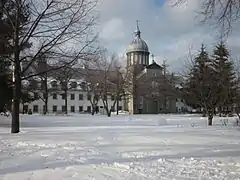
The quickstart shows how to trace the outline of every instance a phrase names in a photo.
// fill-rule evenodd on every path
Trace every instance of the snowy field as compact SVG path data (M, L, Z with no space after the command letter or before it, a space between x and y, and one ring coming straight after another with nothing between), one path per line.
M10 118L0 116L0 179L5 180L122 180L207 180L211 179L218 180L235 180L240 179L240 129L234 126L235 118L229 118L228 126L222 126L219 118L215 118L213 127L206 127L207 120L194 115L138 115L129 117L128 115L113 116L110 118L103 116L78 115L72 116L21 116L21 122L22 130L20 134L9 134L9 128Z

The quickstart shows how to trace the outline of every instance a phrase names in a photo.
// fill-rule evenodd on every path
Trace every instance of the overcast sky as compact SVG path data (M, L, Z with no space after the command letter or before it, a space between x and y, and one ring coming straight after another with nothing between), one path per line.
M202 25L204 24L199 23L200 18L199 18L197 13L199 6L199 0L189 0L189 2L179 7L173 7L168 4L170 4L168 0L100 0L100 5L98 6L100 14L100 28L101 26L100 40L103 45L108 48L110 52L115 52L119 54L125 53L129 43L132 41L136 27L136 20L139 20L140 29L142 33L142 37L148 44L150 52L155 55L155 60L161 65L164 59L166 59L172 71L181 72L187 55L189 47L191 47L193 52L199 49L202 43L207 45L208 49L212 48L214 44L218 42L218 29L214 28L208 24ZM234 56L240 57L240 53L238 54L240 44L239 27L234 27L235 29L229 37L227 42L231 50L232 55Z

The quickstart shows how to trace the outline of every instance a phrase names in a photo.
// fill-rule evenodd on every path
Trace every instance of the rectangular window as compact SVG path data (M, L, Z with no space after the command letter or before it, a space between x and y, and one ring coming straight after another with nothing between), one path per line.
M45 100L48 96L48 93L43 93L43 97Z
M119 105L118 110L122 110L122 106L120 106Z
M115 96L113 95L111 95L111 100L114 101L115 100Z
M66 107L64 106L62 106L62 112L66 112Z
M66 95L65 94L61 94L63 101L66 97Z
M95 110L97 114L99 111L99 106L98 107L97 105Z
M71 100L75 100L75 94L71 94L70 97Z
M52 95L54 100L58 99L57 98L57 94L55 93Z
M115 111L114 106L111 106L111 111L114 112Z
M107 100L107 95L104 95L103 98L103 100Z
M83 94L79 94L79 100L83 100Z
M92 95L88 94L87 99L90 100L91 100L91 96Z
M57 112L57 105L53 105L52 110L53 112Z
M71 106L71 112L73 112L74 114L75 110L75 106Z
M34 99L38 99L38 93L34 92Z
M33 113L38 113L38 105L34 105L33 108Z
M28 105L24 105L23 108L23 113L27 113L28 111Z
M83 106L79 106L79 112L82 112L83 110Z
M91 112L91 106L87 106L87 112Z
M99 100L99 96L98 95L94 95L94 98L97 102Z

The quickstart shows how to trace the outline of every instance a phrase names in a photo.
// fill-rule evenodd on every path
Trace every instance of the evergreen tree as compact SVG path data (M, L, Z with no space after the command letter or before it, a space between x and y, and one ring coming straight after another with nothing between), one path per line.
M10 41L9 41L12 35L12 31L9 24L10 22L6 20L6 19L3 12L4 7L9 13L11 9L10 3L6 0L0 0L0 100L1 98L0 105L0 112L5 111L10 108L10 104L12 97L12 90L10 82L11 79L10 68L11 63L8 60L9 55L11 55L10 51Z
M3 112L7 110L8 109L10 109L10 105L12 97L12 90L11 86L9 82L10 82L11 75L9 73L9 64L10 64L4 57L0 56L0 112Z
M223 111L228 112L229 112L231 106L232 107L236 90L236 78L234 70L233 64L229 59L229 52L227 48L223 42L220 42L215 48L213 52L213 68L214 68L217 80L216 82L218 91L217 93L218 99L218 109L220 117Z
M12 63L13 67L13 71L14 81L10 83L13 89L12 96L13 96L12 111L12 133L19 133L19 107L21 95L21 73L20 52L30 47L30 42L29 44L27 40L23 43L19 43L22 36L26 30L26 24L29 20L29 9L26 1L22 2L21 0L13 1L15 0L0 0L0 55L6 58L11 58Z
M202 108L205 114L206 113L208 117L208 125L212 125L212 122L214 111L215 110L217 101L216 100L216 91L217 89L215 85L214 87L215 77L214 72L212 67L211 65L211 61L208 54L205 49L204 45L202 45L200 52L197 56L194 61L194 65L190 72L188 76L187 82L185 85L185 95L189 97L190 99L190 103Z

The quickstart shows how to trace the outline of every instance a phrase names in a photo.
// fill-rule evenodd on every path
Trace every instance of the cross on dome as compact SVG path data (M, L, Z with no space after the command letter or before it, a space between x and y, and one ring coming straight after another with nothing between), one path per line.
M136 33L135 31L136 37L141 38L141 32L139 26L139 20L137 20L136 23L137 27L136 25Z

